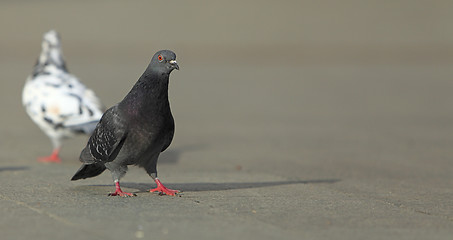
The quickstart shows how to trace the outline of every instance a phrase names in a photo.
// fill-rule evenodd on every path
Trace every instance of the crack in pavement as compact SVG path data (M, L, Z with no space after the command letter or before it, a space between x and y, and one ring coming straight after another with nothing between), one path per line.
M3 200L9 201L26 208L41 215L47 216L47 217L65 225L70 227L75 228L80 231L84 232L91 235L95 235L100 238L107 239L107 236L100 236L98 232L90 231L86 229L79 225L72 222L67 219L51 213L39 208L34 207L24 202L9 198L4 195L0 194L0 198Z

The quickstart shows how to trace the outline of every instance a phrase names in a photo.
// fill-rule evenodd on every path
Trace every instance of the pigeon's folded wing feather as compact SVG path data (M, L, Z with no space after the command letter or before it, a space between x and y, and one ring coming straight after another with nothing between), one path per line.
M36 121L44 121L56 128L67 128L75 132L83 132L91 134L97 121L102 117L102 108L99 100L90 89L88 89L73 76L69 74L61 72L53 74L42 74L37 76L33 79L29 79L24 89L23 99L23 103L30 116Z
M74 76L70 74L68 74L68 76L65 80L66 84L71 87L70 88L70 92L78 96L82 99L83 103L87 108L91 108L93 111L95 110L99 111L94 114L98 114L102 115L102 111L98 110L105 110L104 107L97 96L95 95L94 91L88 88L82 83Z
M125 124L123 118L121 118L118 111L117 106L115 106L106 111L97 127L90 138L88 142L87 147L96 162L109 162L115 159L123 144L127 136L127 129Z

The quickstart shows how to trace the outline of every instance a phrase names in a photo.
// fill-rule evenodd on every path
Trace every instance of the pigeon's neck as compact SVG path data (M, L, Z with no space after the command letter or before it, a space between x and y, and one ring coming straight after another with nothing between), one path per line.
M124 104L126 104L128 109L133 109L133 111L147 112L162 111L166 111L169 107L168 92L169 78L169 74L163 74L156 72L150 72L146 71L140 78L122 102Z
M58 47L47 47L43 48L40 55L34 68L34 74L37 74L46 71L46 68L52 66L52 68L56 68L64 71L67 72L67 70L65 62L63 58L61 49Z

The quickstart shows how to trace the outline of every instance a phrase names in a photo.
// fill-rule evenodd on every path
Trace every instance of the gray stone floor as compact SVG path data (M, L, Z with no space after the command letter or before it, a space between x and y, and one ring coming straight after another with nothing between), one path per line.
M1 76L0 101L1 116L0 135L0 231L3 239L327 239L450 239L453 234L453 93L453 31L447 27L452 21L450 2L403 1L395 3L327 2L290 1L282 6L270 1L256 2L205 3L178 1L140 2L126 5L121 2L23 2L5 1L0 4L0 72ZM110 106L121 100L141 74L155 51L168 47L176 52L181 69L171 75L170 99L176 123L175 139L168 151L162 154L158 165L160 178L168 187L184 190L178 197L160 196L146 191L155 186L143 169L132 167L121 183L124 188L137 194L134 198L107 197L115 189L108 171L96 178L73 182L69 180L79 167L78 154L88 139L82 136L66 141L62 152L63 164L39 164L35 159L50 152L50 142L26 115L21 106L21 89L40 50L41 33L53 27L62 33L64 51L69 69L98 94L106 105Z

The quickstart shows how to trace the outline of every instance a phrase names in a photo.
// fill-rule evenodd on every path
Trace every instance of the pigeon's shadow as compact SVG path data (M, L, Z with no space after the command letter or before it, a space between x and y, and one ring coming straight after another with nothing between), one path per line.
M297 184L318 184L322 183L327 184L332 184L341 180L337 179L319 179L317 180L302 180L280 181L254 182L236 182L214 183L182 183L166 184L166 188L167 187L171 189L176 189L189 192L214 191L221 191L239 189L257 188L266 187L286 185ZM139 192L148 192L150 189L156 187L152 184L146 183L137 183L125 182L120 185L129 188L133 188L139 190Z
M30 167L22 166L7 166L5 167L0 167L0 172L13 171L22 171L30 169L28 168Z
M176 148L170 148L160 154L159 160L159 164L176 164L179 160L180 158L182 153L187 152L193 151L200 150L206 147L204 144L199 144L195 145L188 145Z

